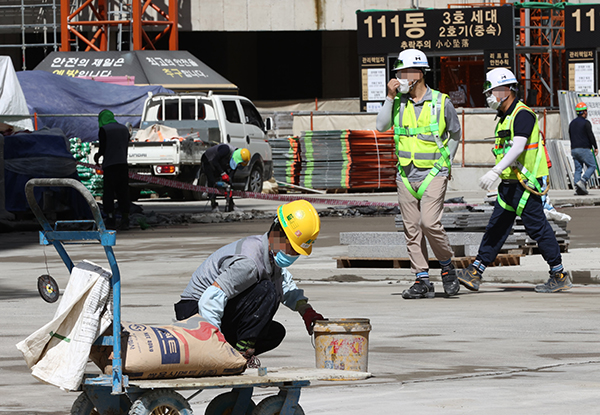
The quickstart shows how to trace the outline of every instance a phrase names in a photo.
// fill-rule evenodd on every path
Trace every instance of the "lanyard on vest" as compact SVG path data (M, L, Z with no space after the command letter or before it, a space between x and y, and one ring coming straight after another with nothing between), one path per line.
M441 109L441 104L439 99L440 91L432 90L430 125L428 126L412 128L404 127L395 128L395 135L413 135L430 133L434 138L440 152L441 156L431 169L426 177L421 184L415 193L404 171L403 167L399 164L399 172L402 180L405 186L412 196L419 200L421 200L424 193L429 184L433 179L441 170L445 166L450 171L451 167L450 156L448 149L441 140L439 134L439 123L438 116ZM399 115L404 113L404 103L402 103L397 116L398 120L397 124L400 125L399 119Z
M497 196L497 200L500 206L507 211L514 212L520 217L533 190L536 194L545 195L549 189L549 184L543 191L537 177L537 172L542 159L542 151L540 151L540 146L541 142L538 137L536 158L532 172L528 171L523 164L516 160L513 166L510 166L524 189L523 195L520 199L516 209L504 201L502 199L499 192ZM493 149L494 155L505 154L508 152L512 145L512 141L503 143L505 144L501 147ZM511 129L498 131L500 137L508 131L509 135L512 135L512 124ZM527 152L527 147L523 150ZM522 179L524 175L525 180ZM533 186L533 189L530 186Z

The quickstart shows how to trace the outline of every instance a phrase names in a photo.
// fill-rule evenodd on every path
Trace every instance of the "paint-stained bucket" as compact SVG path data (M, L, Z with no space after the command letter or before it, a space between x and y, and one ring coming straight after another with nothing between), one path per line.
M370 320L362 318L350 319L322 320L317 321L314 327L315 342L316 364L316 368L323 368L366 372L368 365L368 340L371 329Z

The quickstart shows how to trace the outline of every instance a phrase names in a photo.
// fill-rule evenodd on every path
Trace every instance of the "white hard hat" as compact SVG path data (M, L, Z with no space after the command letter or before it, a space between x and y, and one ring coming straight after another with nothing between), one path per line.
M400 53L396 62L394 65L393 71L411 68L429 69L428 61L426 55L422 51L415 49L406 49Z
M505 68L496 68L486 73L486 80L484 84L484 89L483 93L486 93L492 89L501 86L510 86L518 83L518 82L513 72Z

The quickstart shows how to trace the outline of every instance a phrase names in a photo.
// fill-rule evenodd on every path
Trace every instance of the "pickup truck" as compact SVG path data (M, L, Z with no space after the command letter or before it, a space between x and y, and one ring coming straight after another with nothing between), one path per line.
M251 159L247 166L237 169L232 180L233 189L261 193L264 180L272 177L273 168L271 148L267 140L267 131L272 128L272 119L268 118L264 121L251 101L245 97L229 95L217 95L210 93L187 93L150 95L145 102L139 130L133 131L128 151L129 171L142 175L150 175L205 186L207 177L200 173L201 156L208 147L222 143L227 143L238 148L249 148L251 155ZM132 200L138 199L141 188L150 188L162 195L166 194L175 199L198 200L204 198L201 192L184 191L140 182L130 181ZM162 139L160 132L163 127L171 132L176 129L175 137ZM155 132L153 141L146 141L149 131Z

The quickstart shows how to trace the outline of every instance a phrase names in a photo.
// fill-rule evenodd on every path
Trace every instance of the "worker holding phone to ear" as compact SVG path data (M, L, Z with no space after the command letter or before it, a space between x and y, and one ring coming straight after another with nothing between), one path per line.
M435 298L434 286L429 280L429 258L426 241L428 241L442 268L441 276L446 296L456 295L460 288L452 262L453 252L447 235L441 223L447 186L452 160L456 152L461 134L461 129L457 114L448 96L430 88L425 82L425 72L430 69L425 53L415 49L408 49L401 52L392 70L395 76L388 82L386 99L377 117L376 123L378 131L386 131L393 126L396 151L398 159L398 172L396 177L399 207L401 211L412 273L416 274L415 283L401 294L404 299Z

